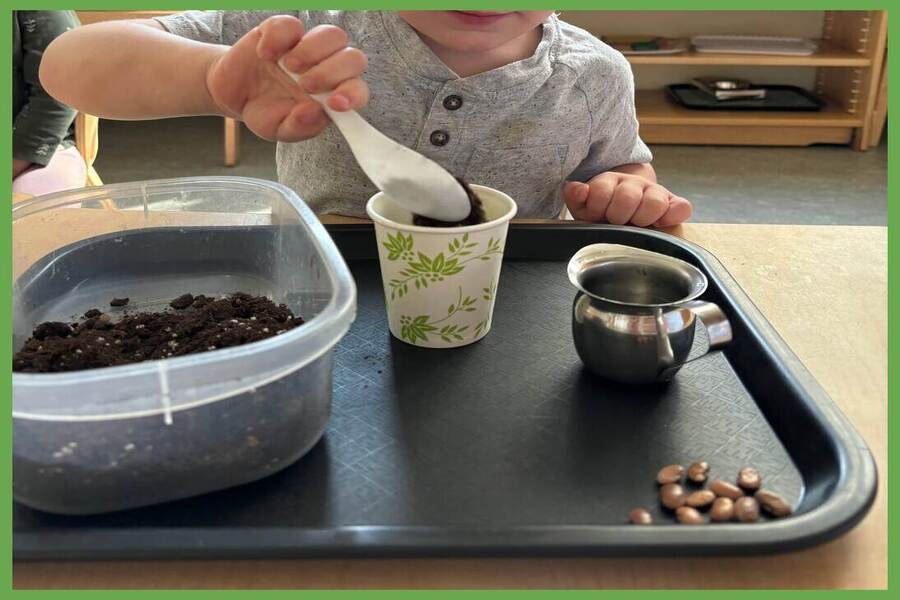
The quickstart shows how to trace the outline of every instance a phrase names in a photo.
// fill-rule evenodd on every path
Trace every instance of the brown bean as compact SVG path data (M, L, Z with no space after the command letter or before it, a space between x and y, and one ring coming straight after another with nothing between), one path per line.
M690 481L697 483L701 483L707 481L710 465L706 462L695 462L688 467L687 476Z
M687 506L695 508L702 508L707 507L715 501L716 497L715 493L710 490L698 490L687 496L686 501Z
M653 523L651 514L645 508L634 508L629 513L629 519L632 524L641 525L648 525Z
M708 485L709 489L715 493L717 497L724 497L736 500L744 495L741 489L734 485L722 480L715 480Z
M755 497L763 509L774 517L779 518L787 516L792 513L792 507L784 498L773 492L763 489L756 492Z
M670 483L660 487L660 500L663 506L672 510L675 510L685 505L686 500L686 495L682 486L676 483Z
M679 522L683 524L700 524L704 523L704 517L694 508L686 506L682 506L676 510L676 517Z
M749 496L745 496L738 499L734 505L734 512L737 520L745 523L758 521L759 515L759 502L754 498Z
M714 501L710 511L710 517L712 521L719 522L726 522L732 520L734 516L734 502L732 499L725 497L719 497Z
M757 490L761 487L762 477L758 470L752 467L748 467L741 470L738 475L736 483L741 488L747 491L753 491Z
M660 469L657 475L657 482L661 485L676 483L680 481L684 472L684 466L677 464L672 464Z

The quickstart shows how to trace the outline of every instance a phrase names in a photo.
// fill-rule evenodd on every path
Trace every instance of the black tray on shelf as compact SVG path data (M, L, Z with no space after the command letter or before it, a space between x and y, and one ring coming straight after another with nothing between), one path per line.
M262 481L196 498L141 509L89 517L53 516L14 505L13 538L15 559L131 559L469 555L654 555L774 553L809 546L834 538L854 526L870 508L876 490L876 468L865 443L712 254L666 234L632 228L552 224L511 226L491 333L481 342L455 350L421 350L389 337L373 230L370 225L342 225L329 228L355 275L359 293L357 322L336 349L333 414L324 439L298 463ZM684 367L669 386L631 387L606 382L585 373L571 342L570 311L575 292L566 278L565 263L577 249L595 242L623 243L672 255L698 266L711 280L705 298L722 306L734 326L734 343ZM784 495L798 510L791 518L752 524L678 525L659 511L654 474L661 465L701 459L712 463L712 476L733 480L739 468L752 464L764 472L765 486ZM215 245L245 253L267 228L221 229L236 243ZM650 507L660 525L638 527L626 524L628 510L639 505Z
M784 85L764 85L750 86L754 88L763 88L767 90L766 97L761 99L734 99L723 101L717 100L691 84L677 84L667 86L668 95L678 104L686 108L696 110L760 111L817 111L826 105L824 101L800 87Z

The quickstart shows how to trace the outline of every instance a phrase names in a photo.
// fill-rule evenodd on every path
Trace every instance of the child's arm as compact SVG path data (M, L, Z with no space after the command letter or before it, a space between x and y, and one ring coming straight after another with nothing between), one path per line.
M33 165L46 166L62 141L66 138L76 114L72 109L54 99L42 88L38 79L38 63L49 42L79 23L72 11L17 11L16 16L20 29L21 49L25 56L23 63L23 78L27 100L13 120L12 150L13 156L13 179Z
M590 118L588 126L591 142L588 155L568 178L562 192L570 214L576 219L625 225L669 227L678 224L690 217L692 210L690 202L676 195L657 183L655 171L651 165L652 153L640 138L635 106L635 87L630 65L622 55L601 44L596 49L595 62L589 63L579 84L587 99Z
M57 39L48 48L41 65L40 79L50 95L82 111L112 119L142 119L190 115L224 115L242 119L255 134L267 139L292 142L310 138L320 132L329 123L320 105L310 98L296 97L271 74L271 63L284 56L287 67L301 74L304 91L315 94L333 90L328 102L334 110L359 109L368 102L368 86L359 78L366 66L366 57L359 49L349 48L346 34L337 27L321 26L304 33L303 23L291 16L270 17L230 47L192 41L166 33L156 21L102 23L74 29Z
M631 224L643 227L649 226L668 227L680 224L692 215L692 205L688 200L676 195L657 183L655 171L649 163L633 163L619 166L592 178L587 183L569 182L564 186L564 197L568 208L575 219L597 222L607 222L618 225Z

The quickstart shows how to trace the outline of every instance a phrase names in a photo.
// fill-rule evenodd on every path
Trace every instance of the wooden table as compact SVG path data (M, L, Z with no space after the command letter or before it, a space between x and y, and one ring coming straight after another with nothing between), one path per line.
M887 584L886 484L887 418L887 282L886 228L877 227L687 224L673 232L715 253L866 439L873 452L880 472L879 495L871 512L857 528L837 540L812 549L784 555L746 558L594 559L409 559L161 562L14 563L15 588L306 588L530 587L535 588L884 588ZM130 218L120 212L92 211L87 221L113 226L114 219Z

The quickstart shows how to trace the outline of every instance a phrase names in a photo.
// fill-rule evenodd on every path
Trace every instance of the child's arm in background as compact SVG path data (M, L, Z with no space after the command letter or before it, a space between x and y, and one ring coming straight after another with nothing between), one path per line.
M38 77L38 60L33 60L43 55L49 42L78 25L77 19L73 11L16 11L15 21L19 24L21 49L25 57L22 65L24 86L27 101L13 118L12 152L13 156L13 180L32 165L47 166L57 148L67 135L76 115L72 109L54 99L41 87Z
M629 224L642 227L652 226L668 227L680 224L692 215L692 205L688 200L676 195L657 183L655 171L649 163L633 163L619 166L592 178L587 183L569 182L564 186L564 197L569 210L575 219L597 222L607 222L618 225Z
M630 64L622 55L601 45L576 87L584 92L591 120L585 125L590 133L591 145L587 156L569 177L563 189L565 204L575 219L624 225L667 227L677 225L690 217L692 209L691 203L658 184L655 172L651 165L652 153L640 138L635 106L635 86Z
M319 103L305 96L299 99L271 74L271 63L283 57L288 68L302 75L301 84L307 93L333 92L327 101L334 110L359 109L368 102L368 87L359 77L366 67L366 56L356 48L349 48L346 34L338 27L320 26L305 32L301 20L287 16L270 17L230 47L191 41L168 33L155 21L101 23L75 29L58 38L46 49L39 76L46 90L54 97L84 112L111 119L146 119L192 115L220 115L241 118L256 135L271 140L294 142L316 136L329 122Z

